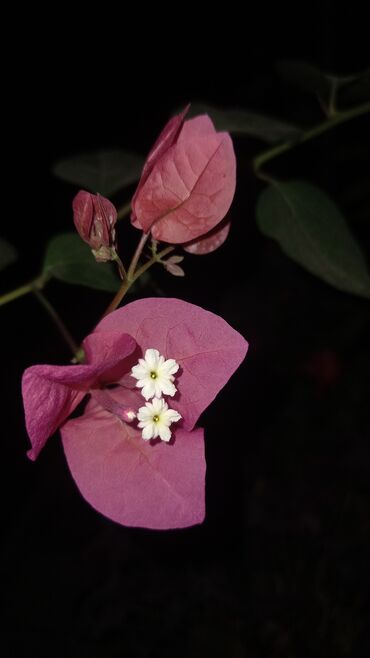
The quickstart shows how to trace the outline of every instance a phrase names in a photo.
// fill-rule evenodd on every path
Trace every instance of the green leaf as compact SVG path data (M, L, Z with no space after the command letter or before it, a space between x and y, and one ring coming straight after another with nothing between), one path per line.
M262 233L278 241L284 253L310 272L340 290L370 298L370 278L362 252L349 230L343 216L338 208L325 193L315 186L305 182L295 181L287 183L273 183L262 192L257 205L257 222Z
M200 103L191 104L189 115L191 117L205 113L209 115L213 121L217 130L229 132L242 135L248 135L252 137L260 139L268 143L276 143L288 140L297 139L301 134L302 130L298 127L287 122L258 113L239 109L223 109Z
M0 270L4 269L11 264L17 260L18 254L15 248L8 242L2 238L0 238Z
M92 192L108 196L137 181L140 177L144 161L142 157L134 153L122 150L101 150L94 152L81 154L64 159L56 163L53 167L53 173L58 177L64 180L75 184Z
M358 75L354 81L342 88L339 93L339 101L344 103L348 105L351 104L368 101L370 100L370 70L368 70Z
M325 102L329 101L333 88L337 90L355 81L361 77L363 73L358 73L346 76L338 76L323 72L316 67L302 60L281 60L276 63L276 69L281 78L287 82L302 89L319 95Z
M43 268L43 274L54 277L67 283L85 286L96 289L105 291L116 292L120 286L120 281L111 263L97 263L94 258L88 245L83 242L75 233L66 233L57 236L49 242L46 253Z

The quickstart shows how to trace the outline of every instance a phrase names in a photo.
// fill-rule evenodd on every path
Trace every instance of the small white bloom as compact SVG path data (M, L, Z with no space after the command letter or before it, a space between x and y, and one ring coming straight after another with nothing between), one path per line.
M133 367L130 375L137 379L136 387L141 388L143 397L148 400L154 397L159 398L163 395L174 396L177 390L173 383L174 379L174 374L178 371L179 367L178 363L173 359L165 360L158 350L150 348L146 350L144 359L140 358L138 364Z
M159 399L154 397L152 402L146 402L144 406L138 409L137 418L139 421L138 426L142 431L142 437L144 440L148 440L156 438L159 436L162 441L168 442L171 437L171 431L168 427L174 422L178 422L182 417L178 412L172 409L169 409L167 404L163 398Z

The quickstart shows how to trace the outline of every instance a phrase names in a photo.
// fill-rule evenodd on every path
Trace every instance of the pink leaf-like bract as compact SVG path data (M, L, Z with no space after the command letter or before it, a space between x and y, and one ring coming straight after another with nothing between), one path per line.
M100 380L109 381L116 381L126 371L125 360L135 351L136 343L132 337L124 333L108 332L96 347L92 357L91 353L91 343L94 343L94 336L88 336L83 343L87 358L87 365L65 366L40 365L32 366L25 371L22 378L22 390L25 412L26 426L33 447L28 454L32 460L36 459L47 440L62 424L74 410L92 386Z
M234 196L236 180L236 163L232 142L228 133L217 133L209 116L200 116L182 123L183 114L170 120L182 125L177 137L168 140L166 144L162 141L149 173L144 168L142 180L132 202L132 223L146 232L150 231L156 240L178 244L191 241L209 232L225 217Z
M134 338L144 353L146 349L154 347L167 359L172 357L180 364L181 374L176 378L177 394L171 401L171 406L182 415L184 429L191 431L203 410L210 404L243 360L247 351L248 344L242 336L220 317L197 306L183 301L171 298L147 298L130 303L107 316L97 326L94 333L117 330L120 325Z
M184 122L185 117L191 105L188 105L180 114L175 116L170 119L160 134L149 153L144 165L140 180L134 196L132 200L132 206L134 206L136 201L137 195L152 171L156 163L167 150L174 144L177 139Z
M84 498L96 509L109 518L124 525L157 529L181 528L201 523L205 515L204 492L205 467L203 430L199 429L192 432L177 429L175 444L169 445L159 442L152 445L142 440L139 432L90 402L83 417L69 421L61 430L65 454L72 474Z
M223 222L214 229L205 235L183 246L185 251L194 255L204 255L212 252L219 248L226 240L230 231L231 223L230 221Z
M205 469L203 430L193 428L199 416L211 402L244 358L248 346L246 341L221 318L194 305L175 299L150 298L134 302L107 315L83 343L87 365L57 366L34 366L27 369L23 377L23 394L27 427L32 443L31 458L35 459L50 434L60 427L67 461L77 485L88 502L108 518L125 525L162 529L186 527L200 522L204 519ZM169 444L159 441L144 441L131 413L143 406L143 399L137 388L132 388L131 368L149 348L156 349L167 359L175 359L179 365L175 378L177 393L170 401L170 407L181 414L181 420L172 427L172 438ZM68 416L87 393L92 397L80 417L67 421Z

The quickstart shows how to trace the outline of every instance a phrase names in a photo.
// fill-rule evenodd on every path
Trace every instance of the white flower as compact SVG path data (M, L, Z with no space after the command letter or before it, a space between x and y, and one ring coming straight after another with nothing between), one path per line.
M142 431L142 437L144 440L148 440L156 438L159 436L162 441L168 442L171 437L171 431L168 427L174 422L178 422L182 417L178 412L172 409L169 409L167 404L163 398L159 399L154 397L152 402L146 402L144 406L138 409L137 418L139 421L138 426Z
M174 379L174 375L178 370L179 366L174 359L170 359L166 360L156 349L147 349L145 353L145 359L140 358L138 364L133 367L130 375L137 379L136 387L141 388L143 397L148 400L154 397L161 398L162 394L172 396L178 391L173 383Z

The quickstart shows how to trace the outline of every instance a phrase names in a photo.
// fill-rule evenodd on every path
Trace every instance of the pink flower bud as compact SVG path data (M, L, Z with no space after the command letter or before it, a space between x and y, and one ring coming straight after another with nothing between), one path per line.
M74 222L77 230L81 238L91 247L93 254L98 262L103 262L114 260L116 256L115 229L115 224L117 220L117 212L113 204L106 198L98 194L95 195L83 190L78 192L73 201L73 206Z

